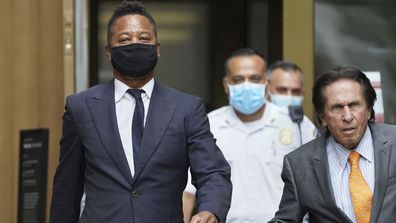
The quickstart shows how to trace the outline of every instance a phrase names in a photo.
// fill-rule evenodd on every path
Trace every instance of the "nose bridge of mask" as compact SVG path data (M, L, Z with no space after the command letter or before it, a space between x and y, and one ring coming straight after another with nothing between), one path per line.
M269 91L269 96L270 94L271 98L274 97L285 99L291 99L292 97L292 95L286 94L274 94L270 92L272 91Z
M271 102L276 105L283 107L286 107L291 105L296 106L302 106L303 96L286 95L282 94L273 94L270 92L269 94L271 98Z
M243 83L236 84L232 84L229 82L227 82L228 87L230 96L233 96L230 94L240 94L244 93L245 97L250 96L252 96L251 92L255 92L256 96L258 93L258 89L263 88L263 92L262 93L264 96L267 83L266 81L264 84L260 83L254 83L245 80ZM250 92L250 94L246 94L246 92Z

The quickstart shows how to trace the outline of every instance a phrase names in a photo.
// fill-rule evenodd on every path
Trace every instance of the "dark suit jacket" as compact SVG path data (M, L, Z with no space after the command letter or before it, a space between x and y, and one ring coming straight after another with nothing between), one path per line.
M63 118L63 134L60 143L60 157L54 180L50 219L50 223L70 223L75 222L102 223L155 223L159 222L182 223L182 193L186 185L188 168L190 165L194 182L198 189L199 210L211 211L224 223L229 208L231 197L230 167L218 148L210 131L206 114L200 99L155 83L146 120L140 155L134 177L132 178L123 149L116 121L114 91L114 82L111 81L103 85L99 85L88 90L68 97L66 101L66 108ZM86 194L85 207L79 221L80 202L84 189Z
M324 135L316 139L285 156L283 167L282 178L285 184L283 193L279 209L275 216L270 222L301 222L304 215L308 213L310 217L310 222L316 223L345 223L352 222L337 206L335 200L329 174L328 160L325 145L328 134ZM396 127L394 126L379 124L369 124L373 139L375 168L375 185L371 217L370 222L387 223L396 221Z

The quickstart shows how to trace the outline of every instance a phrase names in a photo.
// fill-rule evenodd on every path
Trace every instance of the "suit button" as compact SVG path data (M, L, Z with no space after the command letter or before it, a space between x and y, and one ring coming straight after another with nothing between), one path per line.
M134 197L137 197L138 196L138 192L134 190L132 193L133 198Z

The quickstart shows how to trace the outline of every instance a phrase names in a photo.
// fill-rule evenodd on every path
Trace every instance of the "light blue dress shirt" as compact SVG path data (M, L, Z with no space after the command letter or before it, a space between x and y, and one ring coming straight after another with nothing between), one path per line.
M326 147L328 158L330 176L334 195L337 206L339 208L354 222L356 222L356 220L352 203L349 188L349 176L351 167L348 161L348 158L351 151L343 147L341 144L337 143L333 137L329 137L327 141ZM375 176L374 161L374 154L373 141L369 127L367 127L364 135L358 145L354 150L358 152L361 156L359 160L359 167L365 180L373 193L374 189Z

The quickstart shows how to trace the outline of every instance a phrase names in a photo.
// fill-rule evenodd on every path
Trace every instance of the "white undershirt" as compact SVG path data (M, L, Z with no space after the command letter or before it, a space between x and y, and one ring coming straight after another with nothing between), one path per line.
M114 86L115 106L117 122L121 140L124 151L132 176L134 176L135 171L134 166L132 139L132 122L135 106L135 99L130 94L126 92L129 88L127 85L117 79L114 79ZM154 79L152 79L141 88L146 92L142 94L142 99L144 106L144 124L145 124L150 101L154 85Z

